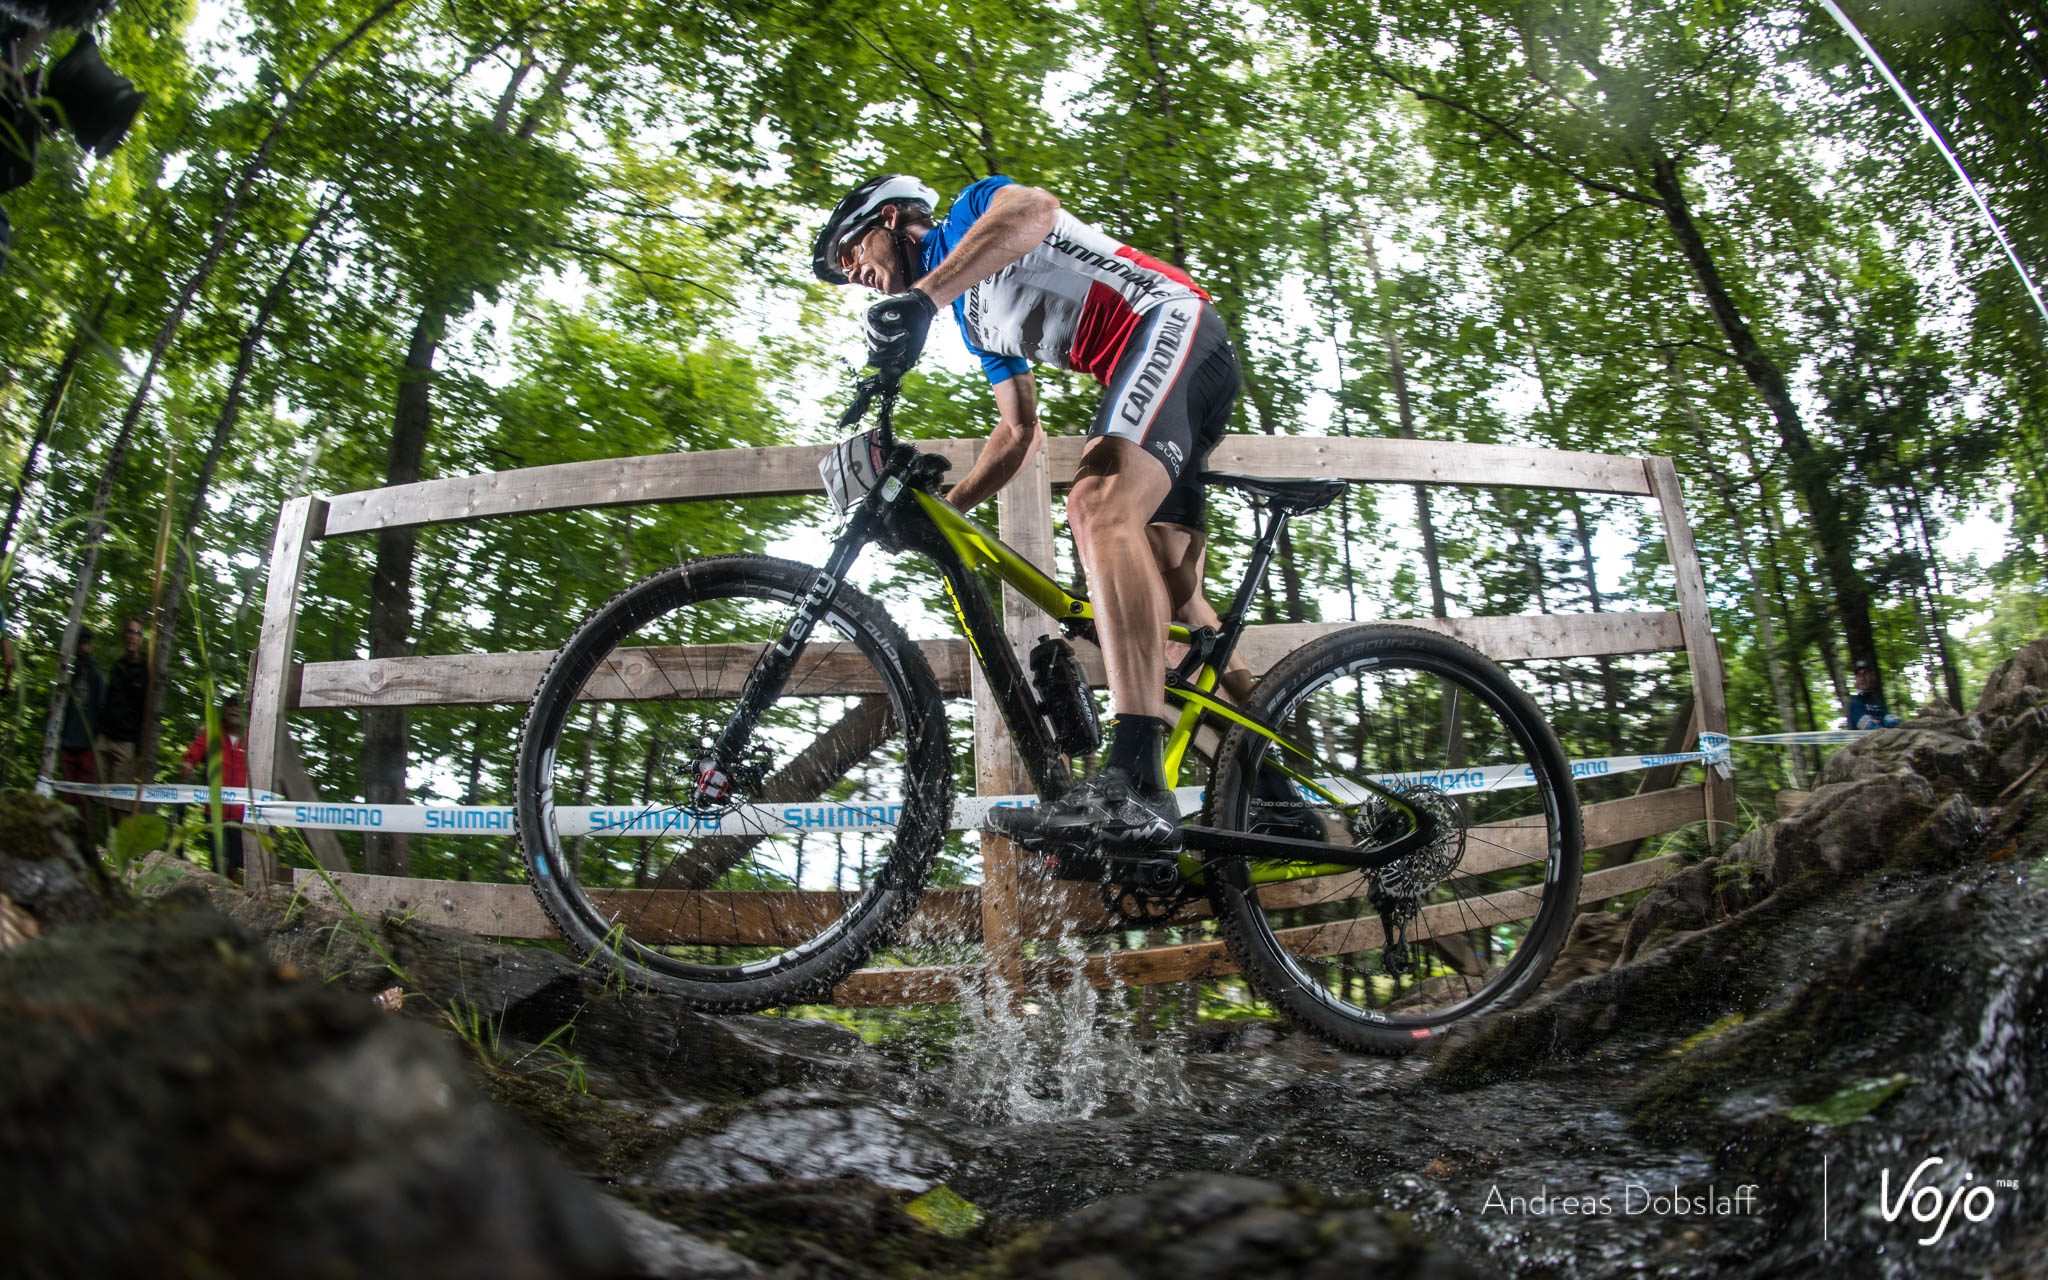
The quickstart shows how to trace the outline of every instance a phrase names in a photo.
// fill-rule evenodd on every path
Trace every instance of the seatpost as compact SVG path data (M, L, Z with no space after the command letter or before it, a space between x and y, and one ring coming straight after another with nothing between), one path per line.
M1222 620L1226 631L1238 626L1247 615L1254 595L1263 584L1277 546L1278 539L1289 517L1287 512L1276 505L1272 511L1270 521L1254 547L1246 575Z

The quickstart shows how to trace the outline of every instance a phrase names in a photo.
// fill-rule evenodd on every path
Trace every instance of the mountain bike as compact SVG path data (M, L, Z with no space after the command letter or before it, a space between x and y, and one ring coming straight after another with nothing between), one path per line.
M840 421L840 431L876 421L828 454L821 469L846 520L821 568L759 555L724 555L676 565L626 589L582 624L544 673L522 732L516 777L516 818L533 889L567 944L632 980L710 1012L750 1011L815 1001L884 948L911 915L947 848L998 798L955 802L955 759L945 697L923 648L847 574L867 546L916 554L933 570L1039 798L1058 797L1102 739L1094 701L1072 646L1094 638L1092 608L940 496L947 461L894 438L895 382L869 377ZM1548 972L1575 914L1582 853L1579 809L1566 756L1533 701L1494 663L1459 641L1420 628L1363 624L1320 636L1278 661L1239 707L1217 691L1288 522L1339 500L1346 482L1207 474L1208 484L1245 495L1261 518L1244 576L1218 628L1169 629L1183 655L1163 677L1175 721L1166 744L1167 775L1185 791L1182 851L1172 857L1056 859L1055 874L1092 881L1126 928L1175 924L1198 943L1220 944L1250 990L1292 1021L1348 1048L1403 1053L1463 1018L1524 999ZM1050 626L1026 662L1008 644L990 593L999 581L1047 613Z

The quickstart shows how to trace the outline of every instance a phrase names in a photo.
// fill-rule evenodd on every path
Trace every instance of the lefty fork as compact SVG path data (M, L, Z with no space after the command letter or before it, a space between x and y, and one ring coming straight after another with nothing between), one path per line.
M762 713L779 698L818 619L831 605L850 568L873 536L880 507L894 500L910 459L894 448L892 413L899 386L898 378L878 374L860 381L856 398L839 420L839 431L857 426L878 398L877 429L886 468L875 487L860 504L835 543L825 565L797 606L781 639L761 654L749 671L732 714L716 736L704 742L692 768L691 808L713 810L725 804L739 788L759 785L767 770L744 758Z

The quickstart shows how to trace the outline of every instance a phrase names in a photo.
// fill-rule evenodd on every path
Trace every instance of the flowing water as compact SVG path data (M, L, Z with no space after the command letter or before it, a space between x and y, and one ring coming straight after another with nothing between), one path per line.
M884 1072L891 1103L943 1138L951 1157L944 1181L991 1213L1015 1220L1044 1219L1181 1174L1210 1171L1298 1183L1412 1215L1418 1227L1488 1268L1512 1275L1704 1275L1848 1270L1910 1277L1981 1264L2039 1219L2004 1188L2001 1213L1950 1236L1941 1259L1916 1244L1909 1213L1888 1221L1880 1212L1875 1179L1888 1168L1894 1189L1926 1154L1946 1154L1944 1190L2041 1169L2048 1126L2038 1100L2048 1051L2040 1030L2048 997L2048 899L2016 869L1978 868L1946 886L1892 883L1814 908L1811 935L1788 929L1769 960L1793 1001L1831 1001L1837 1044L1792 1043L1737 1068L1698 1101L1694 1135L1677 1139L1640 1120L1638 1093L1678 1061L1693 1023L1610 1043L1580 1060L1478 1088L1450 1092L1429 1080L1427 1060L1356 1057L1261 1023L1224 1033L1142 1035L1129 1021L1121 995L1073 983L1026 1000L970 1000L941 1062L916 1077ZM1840 1124L1792 1123L1787 1109L1838 1083L1900 1073L1910 1082L1881 1110ZM1881 927L1851 948L1843 941L1872 919L1948 939L1944 953L1926 956L1925 987L1902 997L1868 987L1899 981ZM1678 1014L1712 1024L1720 1009Z

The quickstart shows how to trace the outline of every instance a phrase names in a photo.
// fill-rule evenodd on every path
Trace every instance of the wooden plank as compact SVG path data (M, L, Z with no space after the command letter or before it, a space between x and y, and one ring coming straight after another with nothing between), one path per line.
M1273 436L1249 434L1224 436L1206 462L1208 470L1277 478L1340 478L1361 483L1438 484L1548 488L1632 495L1651 494L1642 459L1544 448L1371 437ZM1065 436L1048 442L1055 486L1070 484L1085 440ZM1212 498L1230 501L1213 488Z
M554 655L550 652L428 656L308 663L300 669L295 710L328 710L383 706L468 706L526 703ZM1455 636L1499 661L1668 651L1685 647L1679 613L1667 612L1564 614L1477 618L1389 620ZM744 654L720 654L710 647L627 651L638 655L655 654L655 665L627 680L596 688L601 701L623 696L661 696L685 685L720 697L736 693L745 673ZM1248 627L1240 651L1257 674L1312 640L1358 624L1345 622ZM946 697L966 696L970 688L971 651L963 639L947 638L919 642ZM837 646L829 655L807 654L807 662L826 664L810 677L831 686L834 692L879 692L860 659ZM1101 688L1105 681L1100 650L1084 642L1075 646L1092 683ZM1024 630L1047 626L1040 615L1030 612Z
M1444 618L1394 618L1379 620L1448 635L1472 646L1498 662L1659 652L1685 647L1680 615L1665 610L1635 613L1596 613ZM1270 625L1248 628L1240 649L1255 671L1263 671L1312 640L1360 624L1344 622Z
M1668 457L1646 459L1647 474L1664 519L1670 561L1673 567L1699 724L1703 731L1727 735L1728 724L1723 665L1708 606L1705 587L1675 465ZM1733 831L1737 819L1732 778L1709 772L1706 819L1711 826Z
M1660 754L1675 755L1691 751L1697 739L1696 701L1689 689L1683 696L1659 748ZM1641 773L1636 790L1638 795L1673 788L1689 764L1677 763L1656 766ZM1598 864L1603 868L1622 865L1635 860L1640 852L1641 838L1608 843ZM1697 821L1703 817L1703 809L1690 820ZM1704 790L1699 788L1698 793L1704 802Z
M290 499L280 509L269 565L263 620L252 663L248 702L249 719L246 740L249 784L253 789L279 791L279 759L285 716L295 699L291 682L296 631L307 556L312 541L320 536L327 513L326 505L319 497L303 496ZM259 828L252 827L245 843L245 883L252 891L278 879L274 856L263 850Z
M797 445L708 451L598 460L426 481L332 496L324 536L566 510L710 499L783 496L820 492L817 464L825 446ZM1232 435L1224 437L1209 459L1209 469L1274 477L1337 477L1365 483L1415 483L1552 488L1635 495L1651 494L1640 459L1548 449L1419 440L1299 436ZM1050 483L1061 489L1071 484L1085 440L1079 437L1053 438L1040 456L1048 458ZM949 458L955 475L965 474L983 440L919 440L919 448Z
M908 968L858 970L840 983L833 991L833 1004L844 1007L888 1007L957 1002L963 989L982 985L982 971L979 966L958 965Z
M426 481L330 497L326 536L535 513L708 499L783 496L823 492L817 466L827 446L799 445L692 452L598 460ZM981 440L920 440L919 448L948 457L958 475L983 446ZM818 519L826 520L827 509L821 502Z
M304 664L300 677L297 710L325 710L383 706L467 706L528 703L555 653L529 651L516 653L427 656ZM600 679L584 696L607 700L629 697L663 697L687 688L702 696L729 696L738 692L751 658L751 647L743 655L737 646L705 646L688 648L632 649L623 652L650 663L613 680ZM797 678L840 695L882 691L865 660L849 645L813 646L799 665ZM964 639L941 639L919 643L946 697L966 695L971 653Z
M637 919L635 938L714 945L756 945L772 941L791 943L807 938L850 906L852 894L829 891L762 893L668 890L591 892L599 908ZM560 937L525 883L454 882L342 873L331 877L351 904L366 915L409 912L417 919L485 936L526 939L552 939ZM972 942L979 934L979 891L972 889L928 890L897 941L905 945ZM326 883L315 873L301 868L293 872L298 887L310 897L330 897Z
M1221 977L1238 972L1221 941L1204 942L1088 956L1081 963L1086 979L1096 987L1151 985ZM1506 892L1457 904L1442 904L1426 908L1410 932L1411 939L1426 938L1440 932L1464 932L1473 927L1473 912L1481 912L1494 922L1526 918L1526 897ZM1376 917L1279 930L1283 943L1300 954L1313 956L1378 945L1379 925ZM1682 867L1682 860L1673 855L1585 876L1579 897L1580 905L1626 894L1655 884ZM1038 960L1026 969L1033 982L1056 982L1073 971L1072 960Z
M1705 814L1706 791L1704 784L1692 784L1658 790L1584 807L1585 845L1589 851L1670 832L1703 819Z

